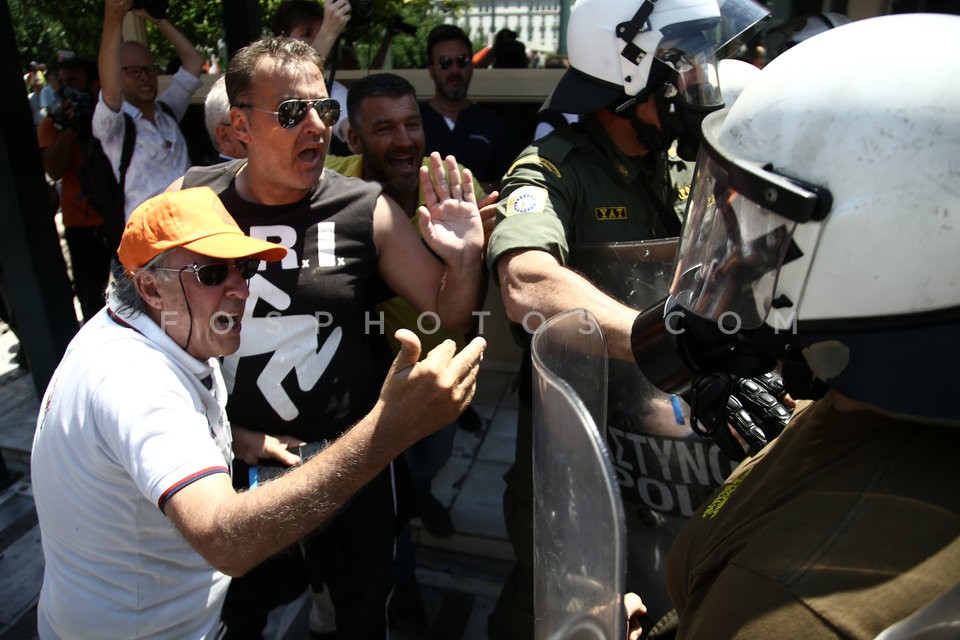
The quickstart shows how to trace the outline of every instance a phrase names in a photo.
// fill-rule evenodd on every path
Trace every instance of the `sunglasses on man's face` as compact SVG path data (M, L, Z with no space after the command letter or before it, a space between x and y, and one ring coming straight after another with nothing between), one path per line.
M230 269L236 269L244 280L249 280L255 275L259 267L260 260L255 258L247 258L230 265L224 262L218 262L201 265L193 264L178 268L154 267L154 270L180 273L185 272L192 272L196 277L199 283L206 286L217 286L222 284L226 279Z
M455 57L447 56L440 56L438 60L438 65L442 71L448 70L455 62L459 69L469 68L472 64L472 60L471 57L465 54L461 54Z
M324 125L331 127L340 119L341 106L337 100L328 98L314 100L292 99L281 102L278 106L276 111L241 103L234 105L240 108L248 108L276 115L278 122L282 128L292 128L298 125L306 116L311 108L315 108Z

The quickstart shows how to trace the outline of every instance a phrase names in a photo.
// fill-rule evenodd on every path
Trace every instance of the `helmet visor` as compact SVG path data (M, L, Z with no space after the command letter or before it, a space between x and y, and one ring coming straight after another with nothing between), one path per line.
M671 67L677 73L676 88L678 93L677 100L690 107L712 110L723 106L718 75L716 53L733 39L743 34L769 16L769 10L753 0L720 0L719 5L720 16L684 21L660 27L662 37L656 53L657 58Z
M703 48L695 52L684 52L677 48L661 49L657 52L657 58L670 66L676 74L677 95L675 99L686 106L708 110L720 108L724 105L719 83L717 60L713 51Z
M718 0L721 18L719 27L718 44L715 51L729 43L736 38L743 36L746 38L746 32L771 16L770 10L762 4L753 0Z
M729 109L707 115L702 124L703 137L681 237L670 295L682 307L700 316L746 329L755 328L766 321L772 307L782 267L804 255L793 240L799 226L805 226L803 246L815 248L822 226L806 224L824 220L831 207L832 198L829 190L777 172L774 167L739 159L724 151L719 136ZM793 296L800 293L794 285Z
M751 329L761 326L770 310L780 268L791 254L792 238L799 222L782 217L750 199L731 185L728 171L702 148L682 234L670 294L674 301L685 309L699 316L740 329Z

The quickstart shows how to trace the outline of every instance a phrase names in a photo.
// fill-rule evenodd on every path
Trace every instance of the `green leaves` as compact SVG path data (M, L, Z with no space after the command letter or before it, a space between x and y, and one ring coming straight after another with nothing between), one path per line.
M26 70L31 60L48 64L55 59L58 50L70 50L80 56L95 60L99 49L104 0L8 0L22 64ZM355 44L361 66L366 66L372 60L392 23L397 19L417 28L415 35L398 32L392 42L392 67L397 68L418 68L424 66L426 35L432 27L460 14L469 6L469 0L372 0L374 6L373 19L365 25L348 26L343 39ZM216 55L222 70L225 66L223 39L222 0L169 0L168 18L197 48L207 59ZM147 23L148 42L162 68L166 68L174 56L173 49L152 24ZM264 29L282 0L259 0Z

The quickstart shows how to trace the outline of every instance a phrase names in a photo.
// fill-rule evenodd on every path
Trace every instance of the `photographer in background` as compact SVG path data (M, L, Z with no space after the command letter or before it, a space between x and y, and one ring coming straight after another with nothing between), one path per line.
M60 180L60 207L71 267L74 290L80 304L83 321L89 320L104 304L104 291L108 280L110 259L102 238L104 220L90 204L78 181L78 171L83 159L82 149L92 134L91 125L96 96L99 90L97 68L93 61L71 58L59 62L59 107L42 120L38 128L38 142L45 171L52 180Z
M162 191L190 167L186 141L177 123L185 116L192 95L202 84L199 78L204 60L192 44L165 16L166 2L150 0L106 0L101 45L98 58L101 93L94 112L93 133L99 139L119 181L119 170L127 115L134 121L136 136L132 158L125 176L124 221L138 205ZM158 76L160 69L149 49L142 43L131 41L123 42L121 35L123 20L128 12L153 22L159 31L172 45L182 64L164 93L158 97ZM101 211L111 223L108 212Z

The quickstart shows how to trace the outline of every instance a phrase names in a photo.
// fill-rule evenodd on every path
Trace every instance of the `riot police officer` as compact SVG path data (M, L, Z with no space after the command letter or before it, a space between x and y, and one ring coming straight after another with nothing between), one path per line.
M675 244L657 245L649 272L638 278L616 266L633 267L635 252L611 245L677 236L683 197L670 171L686 165L666 153L676 139L679 154L693 160L702 115L722 107L715 52L723 43L766 15L766 9L748 0L728 0L721 10L716 0L623 2L619 0L582 0L572 8L568 31L569 69L546 102L545 109L583 115L579 123L558 129L521 153L503 178L497 223L489 242L488 261L500 284L506 311L525 344L542 319L574 307L585 307L598 317L611 357L622 361L611 365L611 420L607 432L621 486L629 502L632 577L627 588L641 592L654 617L670 609L663 577L665 552L680 524L735 466L709 441L693 437L679 401L656 391L639 376L632 362L630 331L636 313L663 294ZM521 402L515 462L508 474L503 510L517 561L487 626L492 638L532 638L532 489L530 452L529 357L521 371Z
M955 394L960 346L960 227L953 220L960 207L956 164L960 140L960 86L945 80L960 71L960 17L912 13L845 24L800 43L771 62L743 92L734 108L706 116L697 172L668 299L637 317L634 344L635 358L653 382L670 391L692 376L710 372L751 375L781 361L786 387L795 397L821 397L796 417L776 441L745 463L684 527L669 554L669 592L679 615L679 637L765 638L801 635L805 638L871 638L916 611L952 612L949 623L922 615L914 621L949 634L956 628L956 586L960 581L960 494L955 490L960 417ZM936 42L937 64L923 67L891 42Z

